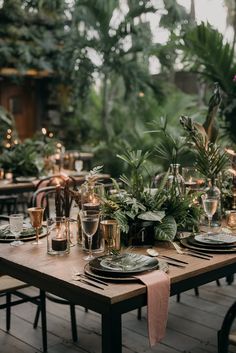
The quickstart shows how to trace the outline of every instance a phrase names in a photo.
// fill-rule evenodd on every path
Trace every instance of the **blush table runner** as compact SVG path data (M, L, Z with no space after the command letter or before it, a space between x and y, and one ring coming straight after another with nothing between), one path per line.
M135 277L145 284L147 288L147 316L148 330L149 342L151 347L158 343L165 335L168 313L168 307L170 292L170 280L168 275L164 272L160 270L157 270L140 275L136 275Z

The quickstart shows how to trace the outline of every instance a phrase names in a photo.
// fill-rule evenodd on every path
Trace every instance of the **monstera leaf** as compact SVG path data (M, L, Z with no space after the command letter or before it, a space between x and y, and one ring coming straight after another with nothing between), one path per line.
M163 211L149 211L142 213L139 215L138 216L139 219L146 221L156 221L161 222L162 220L165 216L165 212Z
M173 216L167 216L162 219L162 222L155 227L155 238L156 240L169 241L173 240L176 234L177 230L177 225Z

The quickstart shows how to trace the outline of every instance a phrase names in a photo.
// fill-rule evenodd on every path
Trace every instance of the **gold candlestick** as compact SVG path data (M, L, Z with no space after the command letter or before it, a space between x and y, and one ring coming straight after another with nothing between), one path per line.
M31 223L34 228L35 228L36 236L36 241L31 244L33 244L37 245L41 243L39 240L39 231L42 225L43 218L44 208L38 207L33 207L28 209L29 214Z

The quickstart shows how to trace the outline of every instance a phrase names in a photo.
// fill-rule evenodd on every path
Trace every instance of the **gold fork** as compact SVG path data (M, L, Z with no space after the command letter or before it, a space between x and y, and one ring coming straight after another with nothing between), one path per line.
M172 241L171 243L174 247L176 249L177 253L183 255L187 255L203 259L208 260L210 260L212 256L207 254L194 253L194 252L189 251L185 251L181 249L181 248L176 242Z

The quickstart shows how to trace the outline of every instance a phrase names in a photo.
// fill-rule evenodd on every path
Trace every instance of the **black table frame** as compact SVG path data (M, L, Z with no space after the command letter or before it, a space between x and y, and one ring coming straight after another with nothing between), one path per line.
M33 276L25 273L24 266L17 265L17 269L13 262L0 258L0 270L2 273L10 275L41 289L62 297L74 303L85 307L102 315L102 353L122 353L122 314L146 305L146 292L116 303L111 303L110 300L98 302L94 300L90 300L89 292L85 289L80 287L80 294L78 297L78 287L67 283L67 287L63 287L63 281L53 277L48 276L44 278L41 274L35 271ZM227 276L233 275L236 271L236 262L229 264L223 265L219 268L208 271L186 279L171 283L171 296L193 288ZM84 295L80 295L84 292Z

